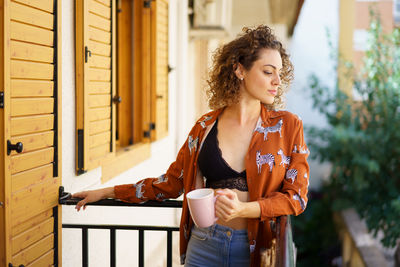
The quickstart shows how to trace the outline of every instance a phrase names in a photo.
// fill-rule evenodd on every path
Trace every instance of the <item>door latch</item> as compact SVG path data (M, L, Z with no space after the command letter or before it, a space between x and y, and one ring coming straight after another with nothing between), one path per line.
M0 108L4 108L4 92L0 92Z

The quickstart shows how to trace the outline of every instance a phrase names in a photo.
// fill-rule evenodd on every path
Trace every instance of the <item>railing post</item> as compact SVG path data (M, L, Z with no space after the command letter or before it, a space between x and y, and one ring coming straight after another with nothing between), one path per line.
M84 267L88 267L88 228L84 227L82 229L82 266Z
M140 229L139 232L139 267L144 267L144 230Z
M173 231L169 230L167 232L167 267L172 267L172 232Z
M110 229L110 265L111 267L115 267L116 265L116 229Z

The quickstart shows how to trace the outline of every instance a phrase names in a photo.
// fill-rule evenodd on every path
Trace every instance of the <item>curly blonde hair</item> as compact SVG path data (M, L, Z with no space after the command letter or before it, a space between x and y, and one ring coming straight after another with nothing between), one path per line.
M290 84L293 79L293 66L286 51L268 26L261 25L254 28L245 27L237 38L217 49L213 56L213 65L209 73L207 93L209 107L213 110L234 104L238 102L240 97L240 81L235 73L235 67L240 63L246 70L250 70L254 62L259 59L259 54L262 49L273 49L279 51L282 59L282 68L280 76L281 80L281 84L272 104L267 104L268 109L279 109L284 107L284 103L283 94L287 91Z

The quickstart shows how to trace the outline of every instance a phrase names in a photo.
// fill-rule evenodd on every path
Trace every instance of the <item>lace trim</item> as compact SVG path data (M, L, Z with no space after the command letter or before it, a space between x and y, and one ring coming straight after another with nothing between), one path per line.
M236 178L231 178L220 180L215 181L211 181L207 179L206 183L206 187L216 189L221 188L236 189L240 191L248 191L247 181L245 178L241 177L234 177Z

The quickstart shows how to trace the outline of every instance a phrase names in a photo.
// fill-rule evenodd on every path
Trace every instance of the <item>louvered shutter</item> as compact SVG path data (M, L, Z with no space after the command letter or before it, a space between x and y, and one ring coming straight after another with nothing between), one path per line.
M61 254L61 218L61 209L58 204L58 189L61 182L61 124L61 79L60 74L61 62L60 43L61 3L56 0L21 0L15 1L3 0L1 11L2 28L1 61L2 88L4 93L4 106L1 110L1 138L3 142L1 159L4 163L4 168L0 168L1 195L4 207L0 208L1 214L0 219L2 244L0 247L2 259L1 266L44 266L57 265ZM19 154L15 151L7 152L7 146L21 144L23 149Z
M153 135L153 139L159 139L166 136L168 133L168 71L169 73L168 64L168 0L158 0L152 3L152 13L151 17L152 23L152 54L151 63L152 67L151 71L152 75L152 121L155 122L155 135Z
M115 82L115 45L114 0L90 0L86 1L76 0L76 90L77 100L76 104L77 108L76 118L77 126L77 172L81 173L99 166L108 157L112 156L115 151L115 137L114 133L115 127L115 109L112 99L114 94Z

